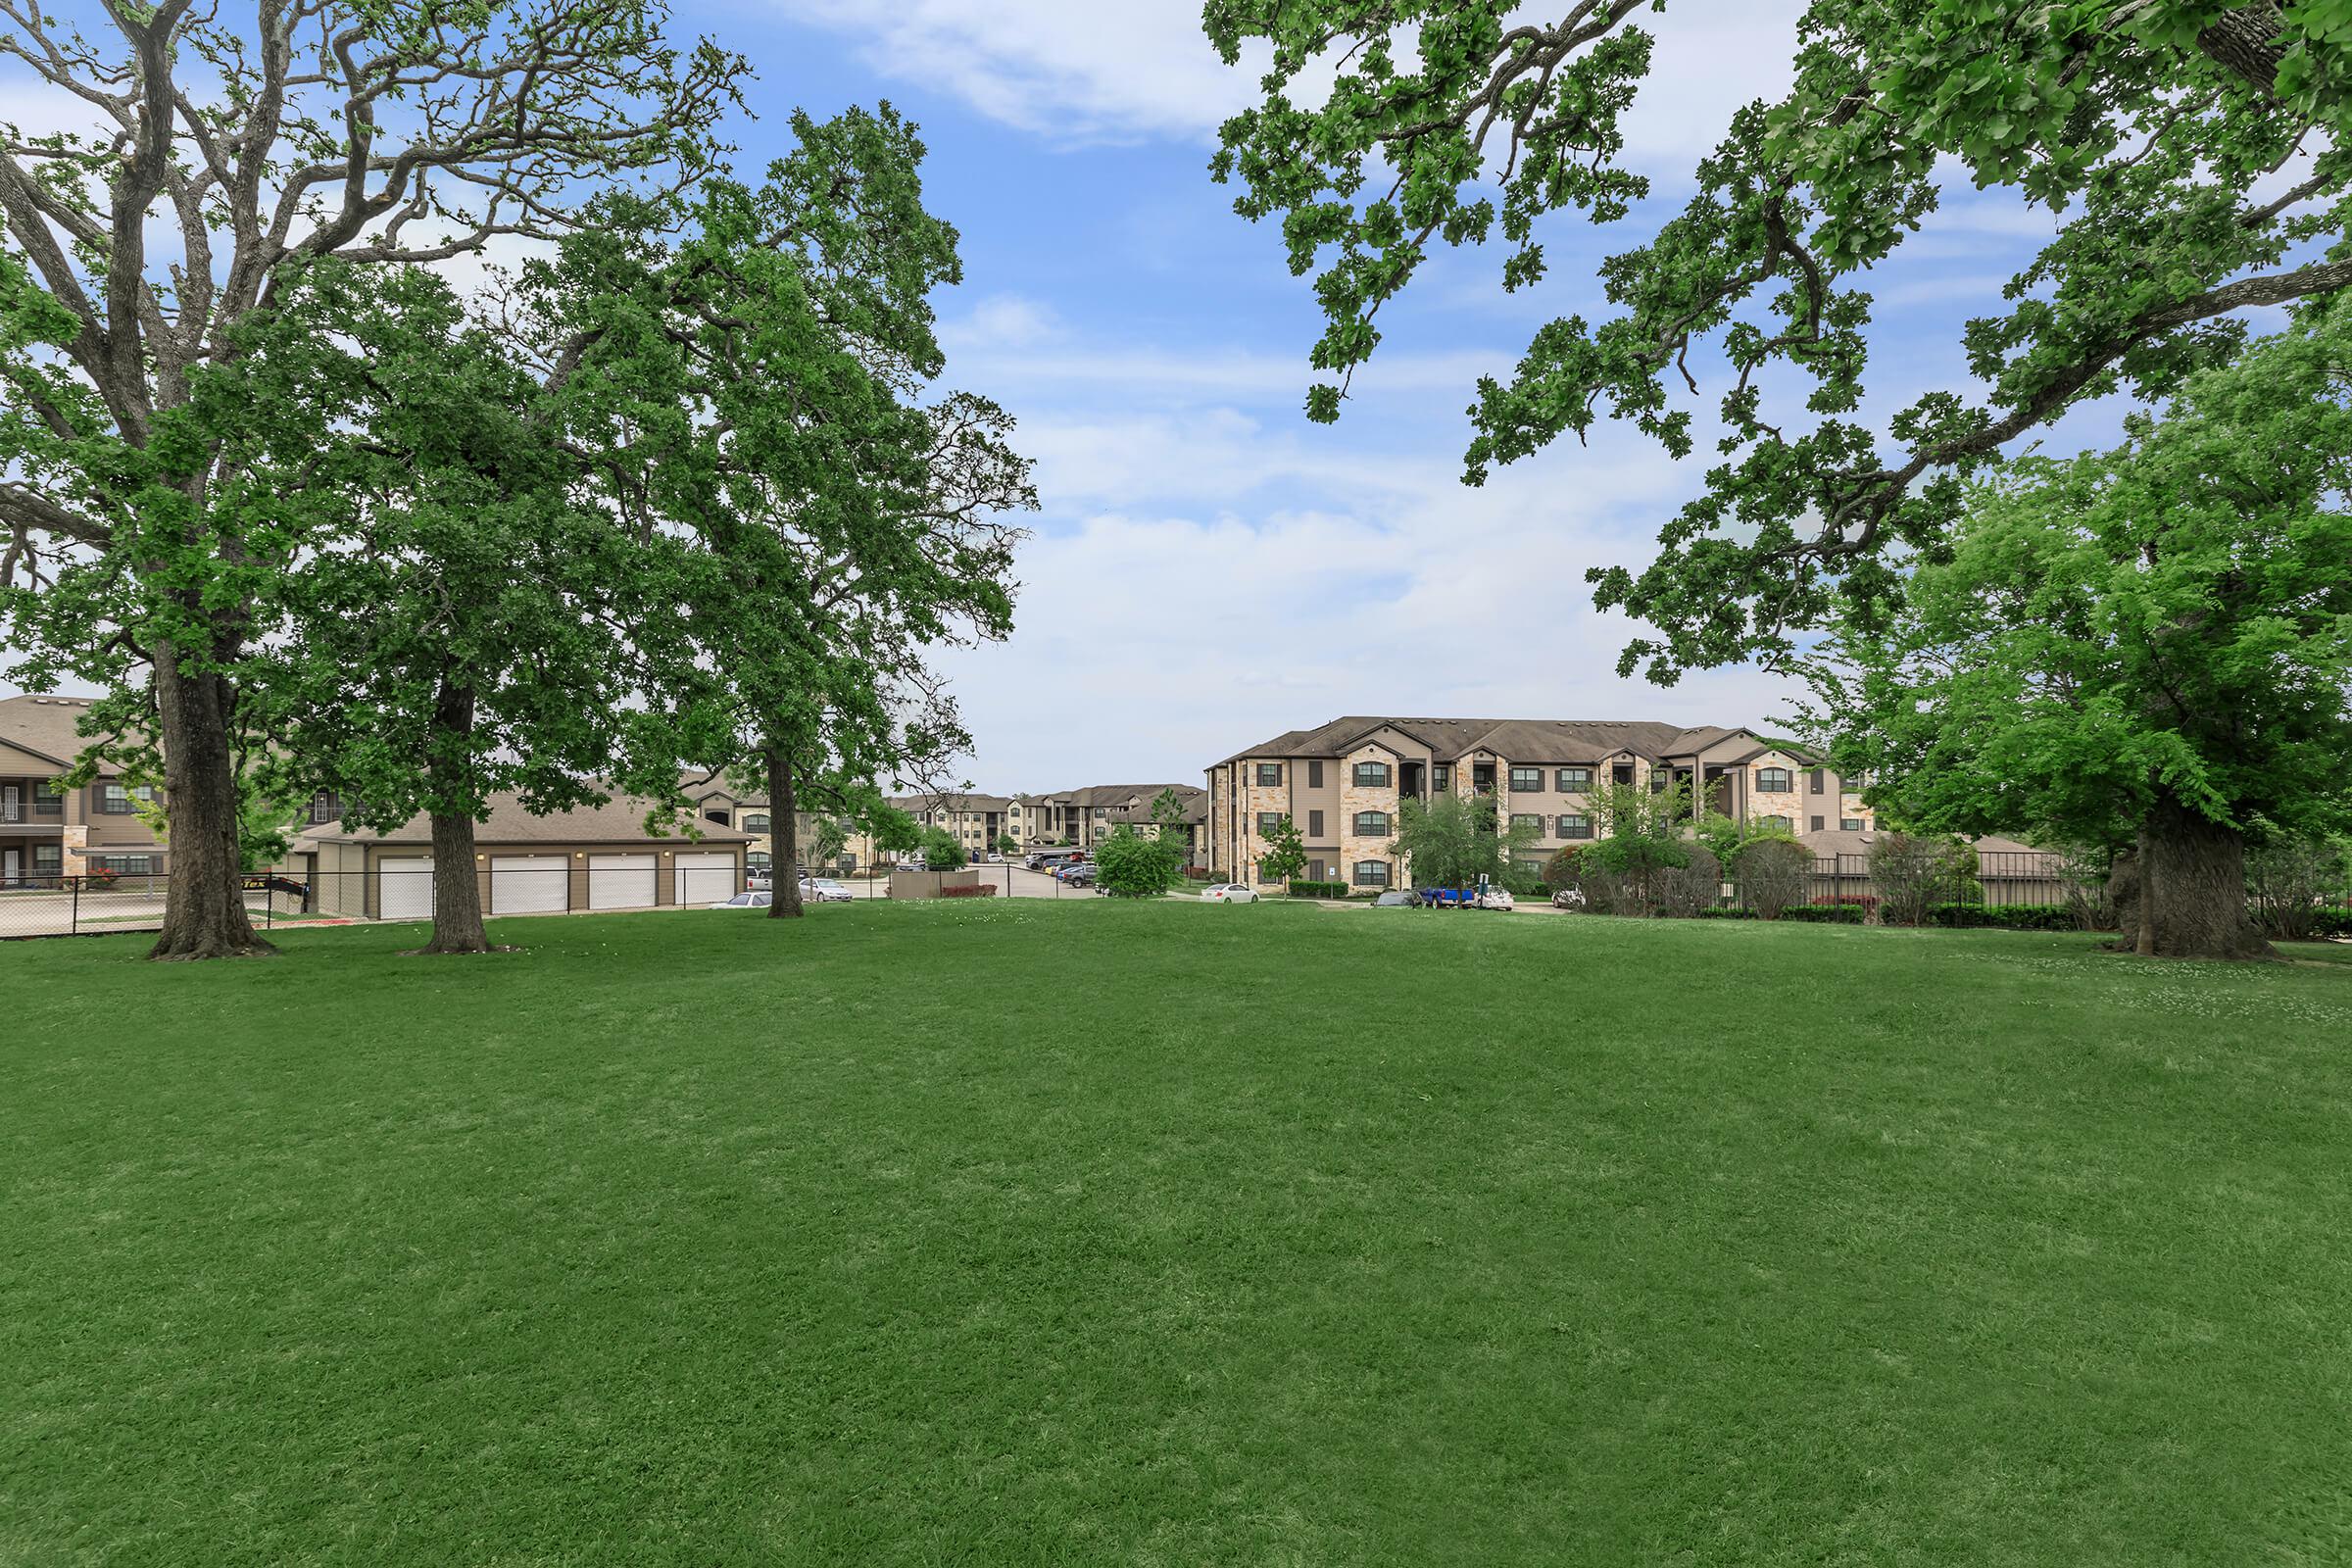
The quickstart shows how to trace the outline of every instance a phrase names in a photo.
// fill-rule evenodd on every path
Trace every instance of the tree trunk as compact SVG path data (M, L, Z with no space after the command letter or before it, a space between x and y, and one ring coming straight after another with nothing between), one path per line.
M804 912L796 864L799 855L795 786L792 763L784 750L771 742L763 751L767 775L772 858L770 918L800 918Z
M199 959L270 955L275 949L254 933L242 897L241 801L230 732L231 687L223 674L182 670L175 648L164 643L154 653L154 685L165 766L170 866L163 930L148 956L158 959Z
M468 813L435 813L430 816L433 853L433 894L432 936L426 946L414 952L420 955L453 955L481 954L491 951L484 928L479 877L475 861L475 821Z
M469 813L434 811L430 816L433 852L433 907L431 940L417 955L466 955L488 953L475 856L475 821ZM428 775L463 765L472 730L474 698L470 688L445 681L436 695L434 735L447 749L428 763ZM450 799L459 781L431 779L434 797Z
M2165 795L2142 824L2139 852L2130 877L2118 877L2120 948L2146 956L2244 959L2269 958L2278 956L2249 915L2245 889L2243 840L2237 829L2214 821Z

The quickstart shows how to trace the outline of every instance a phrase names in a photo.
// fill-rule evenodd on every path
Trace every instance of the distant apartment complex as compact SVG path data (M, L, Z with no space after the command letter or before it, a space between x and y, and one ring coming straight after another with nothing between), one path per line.
M1090 849L1122 824L1142 828L1152 824L1152 806L1164 791L1175 791L1196 847L1204 844L1206 821L1206 793L1198 787L1184 784L1102 785L1014 798L1020 821L1016 833L1026 847L1066 843Z
M167 870L167 851L137 811L155 793L107 769L86 786L68 790L58 784L87 743L76 727L90 704L84 699L28 695L0 699L0 888L64 876L160 873Z
M690 770L682 776L682 788L698 819L702 822L749 834L751 841L747 851L747 869L755 873L766 874L772 866L772 811L765 792L742 793L706 770ZM803 861L811 854L820 818L813 812L795 812L795 838Z
M1532 872L1560 848L1595 838L1593 795L1613 783L1661 790L1679 782L1690 788L1699 808L1748 822L1776 821L1797 834L1869 831L1872 812L1837 774L1787 744L1743 728L1687 727L1655 721L1511 720L1351 716L1276 737L1217 762L1207 770L1209 859L1218 868L1253 883L1272 829L1287 814L1302 837L1309 879L1345 881L1362 889L1390 886L1402 872L1391 851L1403 802L1445 794L1493 799L1501 821L1530 826L1537 835L1519 869Z

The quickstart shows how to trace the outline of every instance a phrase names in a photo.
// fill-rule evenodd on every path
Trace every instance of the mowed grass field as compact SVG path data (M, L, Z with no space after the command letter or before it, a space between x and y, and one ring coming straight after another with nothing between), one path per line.
M706 912L493 922L525 952L462 961L396 957L417 928L285 931L274 962L148 967L136 937L0 948L0 1562L11 1564L2329 1564L2352 1557L2352 965L2140 965L2072 937L1323 909L1013 902L821 907L798 926Z

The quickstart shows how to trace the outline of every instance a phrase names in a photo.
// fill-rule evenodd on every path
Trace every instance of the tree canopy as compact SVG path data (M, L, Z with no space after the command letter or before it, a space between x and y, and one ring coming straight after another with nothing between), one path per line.
M2122 446L2072 458L2026 458L1969 490L1964 519L1943 559L1918 566L1904 605L1885 621L1849 620L1827 645L1815 667L1820 699L1811 723L1844 771L1869 770L1874 800L1902 819L1941 831L2019 833L2044 841L2137 847L2141 881L2184 880L2212 890L2205 936L2185 927L2157 941L2158 952L2238 942L2245 913L2238 842L2276 832L2314 837L2352 827L2352 299L2338 299L2252 348L2237 364L2190 376L2164 416L2133 416ZM2183 923L2194 915L2184 888L2170 903ZM2199 843L2210 871L2181 864Z
M1661 530L1659 558L1643 571L1592 567L1597 602L1649 622L1620 662L1664 682L1692 667L1791 655L1800 633L1838 612L1878 615L1899 598L1905 561L1945 559L1972 474L2079 401L2117 391L2159 400L2230 356L2255 309L2328 296L2352 282L2352 0L2070 0L2029 7L1957 0L1812 0L1798 28L1794 84L1782 100L1740 108L1681 212L1600 269L1609 316L1556 318L1537 331L1514 375L1479 384L1466 465L1471 481L1603 418L1629 421L1680 458L1695 452L1697 376L1721 359L1720 456L1697 495ZM1307 410L1328 420L1380 340L1374 321L1438 245L1501 244L1503 288L1535 286L1546 273L1544 218L1569 208L1599 223L1624 219L1650 186L1624 163L1623 116L1651 66L1642 0L1208 0L1203 24L1230 64L1252 38L1273 46L1260 101L1226 122L1211 172L1241 185L1237 213L1280 220L1293 272L1311 273L1325 319ZM1958 177L2051 212L2057 234L1965 330L1974 388L1936 387L1875 426L1863 418L1872 298L1858 276L1891 258ZM1792 375L1810 384L1800 409L1768 407L1766 388ZM1292 96L1319 70L1333 80L1303 102Z

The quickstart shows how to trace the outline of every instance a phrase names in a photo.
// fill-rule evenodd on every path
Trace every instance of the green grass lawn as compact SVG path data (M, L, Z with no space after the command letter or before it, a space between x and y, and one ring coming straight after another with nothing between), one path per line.
M397 958L416 927L284 931L275 962L147 967L140 936L8 946L0 1201L0 1564L2276 1564L2352 1559L2352 965L2141 965L2065 936L1018 900L821 907L798 926L705 912L492 922L522 953L466 960Z

